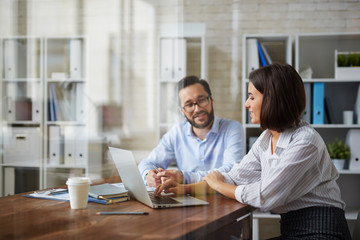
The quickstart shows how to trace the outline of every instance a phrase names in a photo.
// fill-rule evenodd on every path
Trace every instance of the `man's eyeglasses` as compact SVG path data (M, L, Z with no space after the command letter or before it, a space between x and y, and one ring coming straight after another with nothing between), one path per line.
M189 104L184 105L184 107L182 107L185 112L190 113L194 112L195 108L195 105L198 105L198 107L202 107L202 108L206 107L209 103L210 96L206 97L204 97L200 98L196 101L192 103L187 103Z

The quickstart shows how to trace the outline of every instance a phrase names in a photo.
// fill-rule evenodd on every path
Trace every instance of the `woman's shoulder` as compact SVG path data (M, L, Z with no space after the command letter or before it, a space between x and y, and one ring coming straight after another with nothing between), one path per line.
M304 121L301 121L298 126L293 129L292 135L292 139L296 139L296 140L304 142L308 142L310 144L316 144L321 138L321 137L317 131L308 123Z

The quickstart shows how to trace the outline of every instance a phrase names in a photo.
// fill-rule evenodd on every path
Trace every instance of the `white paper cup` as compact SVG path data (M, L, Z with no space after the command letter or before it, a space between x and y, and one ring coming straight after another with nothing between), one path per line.
M82 209L87 208L88 199L88 195L91 182L90 178L84 177L72 177L67 180L66 184L68 185L68 189L70 198L70 205L72 209Z
M343 111L343 118L344 124L348 124L347 125L353 124L353 111Z

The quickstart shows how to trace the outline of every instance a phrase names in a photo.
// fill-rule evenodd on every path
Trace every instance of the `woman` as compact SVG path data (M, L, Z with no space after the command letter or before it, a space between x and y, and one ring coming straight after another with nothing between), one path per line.
M305 94L302 79L291 65L275 63L252 72L249 77L248 96L245 106L249 111L252 124L258 124L264 130L245 157L227 173L222 173L214 171L207 175L200 184L182 185L171 181L167 181L156 189L156 193L160 194L162 190L179 194L188 193L198 193L204 189L207 193L214 190L228 197L243 203L251 205L265 211L272 211L281 215L281 239L351 239L344 213L345 204L341 199L341 194L336 181L338 173L331 161L324 142L321 137L308 123L301 121L301 115L305 107Z

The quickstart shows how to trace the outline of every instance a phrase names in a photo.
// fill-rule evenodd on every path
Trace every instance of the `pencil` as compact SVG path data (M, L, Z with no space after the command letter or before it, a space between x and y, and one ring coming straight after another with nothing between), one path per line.
M95 214L100 215L147 215L150 213L146 212L98 212Z

